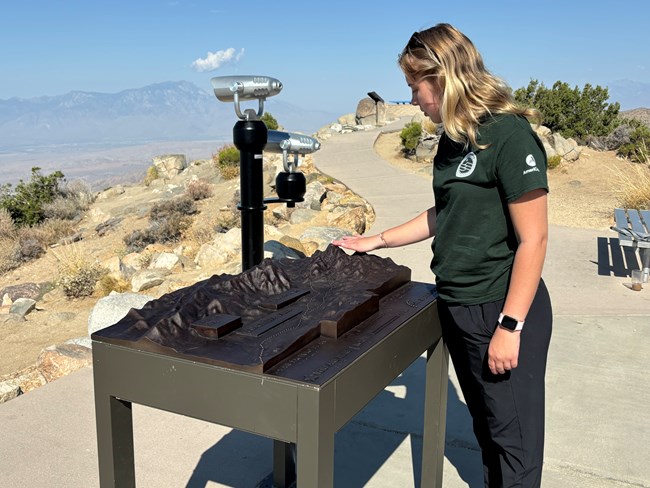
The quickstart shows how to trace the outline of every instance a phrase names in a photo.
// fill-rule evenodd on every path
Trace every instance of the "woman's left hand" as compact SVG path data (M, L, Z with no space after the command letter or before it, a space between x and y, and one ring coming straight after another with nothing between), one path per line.
M518 357L520 342L520 331L516 331L512 332L497 326L489 345L488 352L488 366L492 374L503 374L508 371L517 367L518 363Z

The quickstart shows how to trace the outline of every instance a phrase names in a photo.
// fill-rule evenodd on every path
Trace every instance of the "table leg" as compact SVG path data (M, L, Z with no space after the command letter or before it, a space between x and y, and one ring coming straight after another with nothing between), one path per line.
M128 488L135 487L135 474L132 415L132 407L130 402L120 400L100 390L96 382L95 387L95 403L98 453L100 488Z
M642 273L643 271L642 278L644 283L648 282L650 274L650 248L640 248L639 252L640 254L642 265Z
M427 352L424 418L422 471L421 488L442 488L442 479L444 458L446 423L447 390L448 386L448 352L443 340L439 339Z
M295 444L290 443L286 443L282 441L274 440L273 443L273 488L288 488L291 484L295 482L296 476L296 468L294 459L295 451Z
M335 416L336 408L334 387L320 392L313 390L299 392L298 403L297 448L297 487L333 488L334 470L334 442L336 430L335 423Z

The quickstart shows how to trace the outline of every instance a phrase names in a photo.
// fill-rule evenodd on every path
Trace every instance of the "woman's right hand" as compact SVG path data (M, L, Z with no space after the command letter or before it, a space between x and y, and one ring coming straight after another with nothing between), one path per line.
M368 252L385 246L379 235L366 237L362 236L344 236L340 239L332 241L332 244L343 248L359 252Z

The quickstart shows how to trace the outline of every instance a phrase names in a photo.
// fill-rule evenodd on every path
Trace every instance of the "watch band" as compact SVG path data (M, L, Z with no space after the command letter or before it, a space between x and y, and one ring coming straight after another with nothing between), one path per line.
M510 331L520 331L523 329L524 321L519 321L516 319L502 313L499 316L498 321L498 325Z

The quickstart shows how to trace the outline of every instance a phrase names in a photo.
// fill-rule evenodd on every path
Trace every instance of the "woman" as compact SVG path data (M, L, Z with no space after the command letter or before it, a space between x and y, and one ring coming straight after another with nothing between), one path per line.
M410 221L373 236L345 237L333 243L343 248L364 252L383 247L402 246L433 237L431 269L436 276L439 312L445 339L466 401L473 419L473 428L482 452L486 487L539 487L541 483L544 441L544 378L552 321L550 298L541 277L547 242L547 199L546 158L543 147L526 118L538 116L535 110L517 108L507 86L487 71L477 50L467 37L448 24L440 24L413 35L399 57L398 62L412 91L412 104L418 106L432 121L443 125L444 131L434 161L434 206Z

